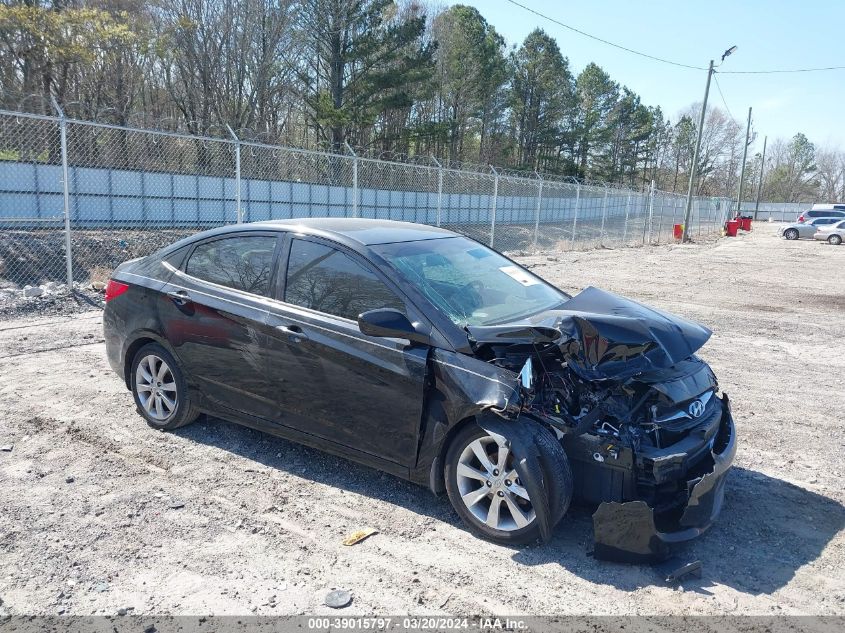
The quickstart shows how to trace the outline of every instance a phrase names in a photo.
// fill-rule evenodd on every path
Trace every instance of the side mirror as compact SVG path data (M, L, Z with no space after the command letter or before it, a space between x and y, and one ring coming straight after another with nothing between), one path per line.
M400 311L389 308L384 308L367 311L358 316L358 323L360 331L364 334L369 336L407 339L415 343L430 344L430 339L427 333L418 331L405 315Z

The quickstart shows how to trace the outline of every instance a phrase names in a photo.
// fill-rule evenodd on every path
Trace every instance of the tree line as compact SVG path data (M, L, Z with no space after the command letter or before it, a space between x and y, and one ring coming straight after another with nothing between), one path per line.
M511 47L477 9L461 5L446 7L419 0L119 0L2 0L0 7L0 79L2 107L50 110L47 95L55 96L71 116L130 126L163 128L197 134L225 135L228 125L242 138L276 144L373 154L389 158L434 157L444 165L482 164L645 188L653 181L659 189L685 193L697 130L699 105L693 104L672 120L592 62L576 74L554 38L539 28ZM801 134L769 144L762 198L769 200L845 199L845 154L818 150ZM708 109L698 167L700 176L696 194L735 196L746 130L718 107ZM762 157L748 157L749 197L754 194Z

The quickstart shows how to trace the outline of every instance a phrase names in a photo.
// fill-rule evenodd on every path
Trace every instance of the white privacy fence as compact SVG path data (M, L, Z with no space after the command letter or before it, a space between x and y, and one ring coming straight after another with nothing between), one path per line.
M214 226L274 219L329 216L403 220L447 227L503 251L513 253L606 246L630 246L671 241L674 225L683 222L685 197L660 191L639 191L507 174L490 167L487 173L447 168L432 158L424 165L357 157L351 150L338 154L273 146L239 139L231 132L229 138L199 137L0 110L0 281L8 285L79 282L104 278L122 261L149 253L182 236ZM731 202L723 198L695 198L689 231L692 238L719 231L730 212Z

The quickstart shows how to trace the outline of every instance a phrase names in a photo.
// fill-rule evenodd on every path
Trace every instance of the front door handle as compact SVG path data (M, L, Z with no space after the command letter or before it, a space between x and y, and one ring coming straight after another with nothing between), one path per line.
M276 329L280 332L288 336L289 341L295 343L300 343L309 339L303 332L302 328L296 325L290 325L288 326L277 326Z
M182 290L176 291L170 291L166 293L169 298L178 306L183 306L191 303L191 299L189 295L186 291Z

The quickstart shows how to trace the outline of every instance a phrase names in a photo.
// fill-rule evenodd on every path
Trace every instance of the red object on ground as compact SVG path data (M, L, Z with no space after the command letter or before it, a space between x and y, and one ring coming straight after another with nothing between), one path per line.
M725 225L726 231L726 235L729 237L733 237L737 236L738 231L740 222L737 220L728 220Z
M750 218L741 218L740 221L740 228L745 231L751 231L752 229L752 219Z
M673 235L676 240L681 240L683 237L683 225L681 224L674 224L673 229Z

